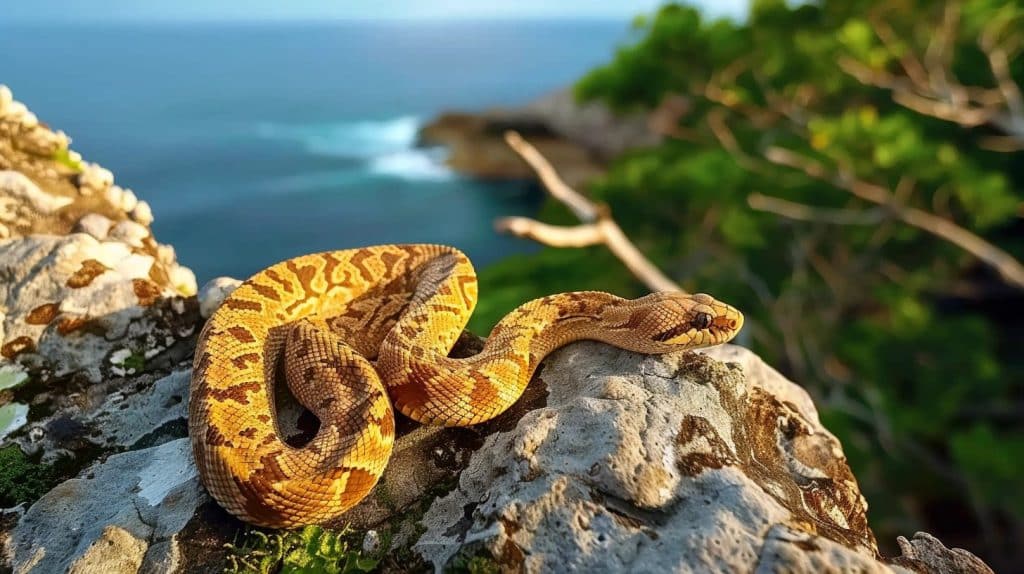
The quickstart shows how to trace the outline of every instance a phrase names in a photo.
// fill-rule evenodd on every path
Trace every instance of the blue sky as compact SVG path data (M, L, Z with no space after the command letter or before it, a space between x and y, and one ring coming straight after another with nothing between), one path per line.
M142 20L285 20L356 19L402 19L425 20L527 18L627 19L639 13L649 13L663 2L656 0L504 0L500 2L480 0L3 0L3 20L11 22ZM701 5L709 14L739 16L745 13L749 0L690 0L695 4Z

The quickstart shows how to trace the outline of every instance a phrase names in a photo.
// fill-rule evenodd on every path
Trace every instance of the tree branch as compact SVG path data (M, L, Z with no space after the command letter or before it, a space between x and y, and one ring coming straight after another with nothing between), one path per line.
M772 163L800 170L810 176L845 190L862 199L889 208L894 216L909 225L916 227L943 239L970 253L994 269L1011 285L1019 289L1024 289L1024 266L1011 255L975 234L947 220L921 210L896 204L892 199L892 194L881 186L856 179L845 173L832 174L820 163L783 148L773 147L766 151L765 158Z
M665 275L641 253L612 218L607 207L596 204L566 184L543 155L517 133L509 130L505 135L506 143L533 168L552 197L567 206L584 224L576 226L556 226L521 217L507 217L496 220L495 225L496 230L531 239L551 247L579 247L603 244L627 267L632 274L652 291L683 291L680 286Z
M923 63L912 51L903 49L899 39L882 17L872 17L871 21L875 34L892 54L898 54L903 76L868 66L852 58L840 58L839 65L848 74L863 84L888 90L896 103L916 112L959 124L965 127L975 127L986 124L993 126L1018 142L1024 143L1024 96L1011 74L1010 57L1006 47L997 43L994 31L988 30L980 35L978 44L986 56L996 84L995 88L966 86L956 80L952 70L952 48L955 43L960 22L960 3L951 1L945 6L941 25L931 35L931 40L925 51ZM996 151L1015 151L1017 147L1004 144L987 148Z
M747 197L748 204L752 209L771 213L794 220L823 223L837 225L876 225L882 222L886 215L884 211L879 209L861 211L846 209L832 209L815 207L768 196L758 193L752 193Z

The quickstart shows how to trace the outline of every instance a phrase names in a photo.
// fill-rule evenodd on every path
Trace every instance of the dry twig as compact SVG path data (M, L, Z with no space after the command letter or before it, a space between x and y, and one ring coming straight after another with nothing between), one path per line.
M649 260L637 248L612 218L608 209L593 202L566 184L543 155L516 132L510 131L505 134L506 143L532 167L552 197L567 206L583 224L578 226L555 226L526 217L508 217L498 219L495 223L495 230L536 241L545 245L556 247L579 247L603 244L629 269L631 273L652 291L683 291L680 286L665 275Z

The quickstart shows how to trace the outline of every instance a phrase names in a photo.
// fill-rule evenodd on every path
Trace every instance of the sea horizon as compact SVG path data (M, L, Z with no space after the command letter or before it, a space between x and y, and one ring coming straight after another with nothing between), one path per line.
M482 182L461 177L444 166L444 151L416 146L418 128L443 111L518 106L570 85L588 70L612 58L614 48L629 37L628 22L544 19L498 21L358 20L204 23L168 21L7 22L0 38L0 50L23 55L0 63L0 79L47 124L66 132L85 159L111 169L117 181L153 206L155 238L176 248L180 261L195 271L200 283L222 274L242 278L279 260L303 253L388 242L430 242L456 244L483 266L512 254L537 250L533 243L497 235L491 227L495 216L534 214L542 198L527 182Z

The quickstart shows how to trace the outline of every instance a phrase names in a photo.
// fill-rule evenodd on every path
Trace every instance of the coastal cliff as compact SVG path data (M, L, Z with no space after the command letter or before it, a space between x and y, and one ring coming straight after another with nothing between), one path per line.
M629 149L657 144L660 138L649 128L650 116L640 113L618 116L600 102L577 103L571 89L566 88L549 94L521 107L492 109L476 113L451 111L440 114L421 128L418 139L421 145L446 147L449 153L447 163L455 171L475 178L497 180L535 178L535 173L504 143L503 134L508 130L515 130L525 137L558 168L560 175L572 186L580 185L602 173L606 162Z
M837 439L823 426L807 393L742 347L724 346L702 353L641 356L587 341L569 346L550 356L515 407L489 423L466 429L421 428L403 419L393 458L379 486L343 520L349 530L275 534L245 527L210 501L196 475L186 425L192 348L203 321L238 282L223 277L198 290L192 273L176 261L173 249L152 237L152 211L131 192L115 185L113 175L70 151L68 137L47 127L0 85L0 296L2 300L0 387L0 572L212 572L293 566L313 569L352 564L350 571L547 571L560 566L580 570L960 572L991 572L980 559L923 533L899 540L900 556L882 557L867 522L867 507ZM599 163L603 146L576 141L565 154ZM467 355L479 351L481 340L466 333L452 354ZM304 433L301 416L283 421L285 433ZM474 137L503 131L492 115ZM568 129L544 124L555 143ZM458 138L434 127L433 143ZM476 146L466 137L464 151Z

